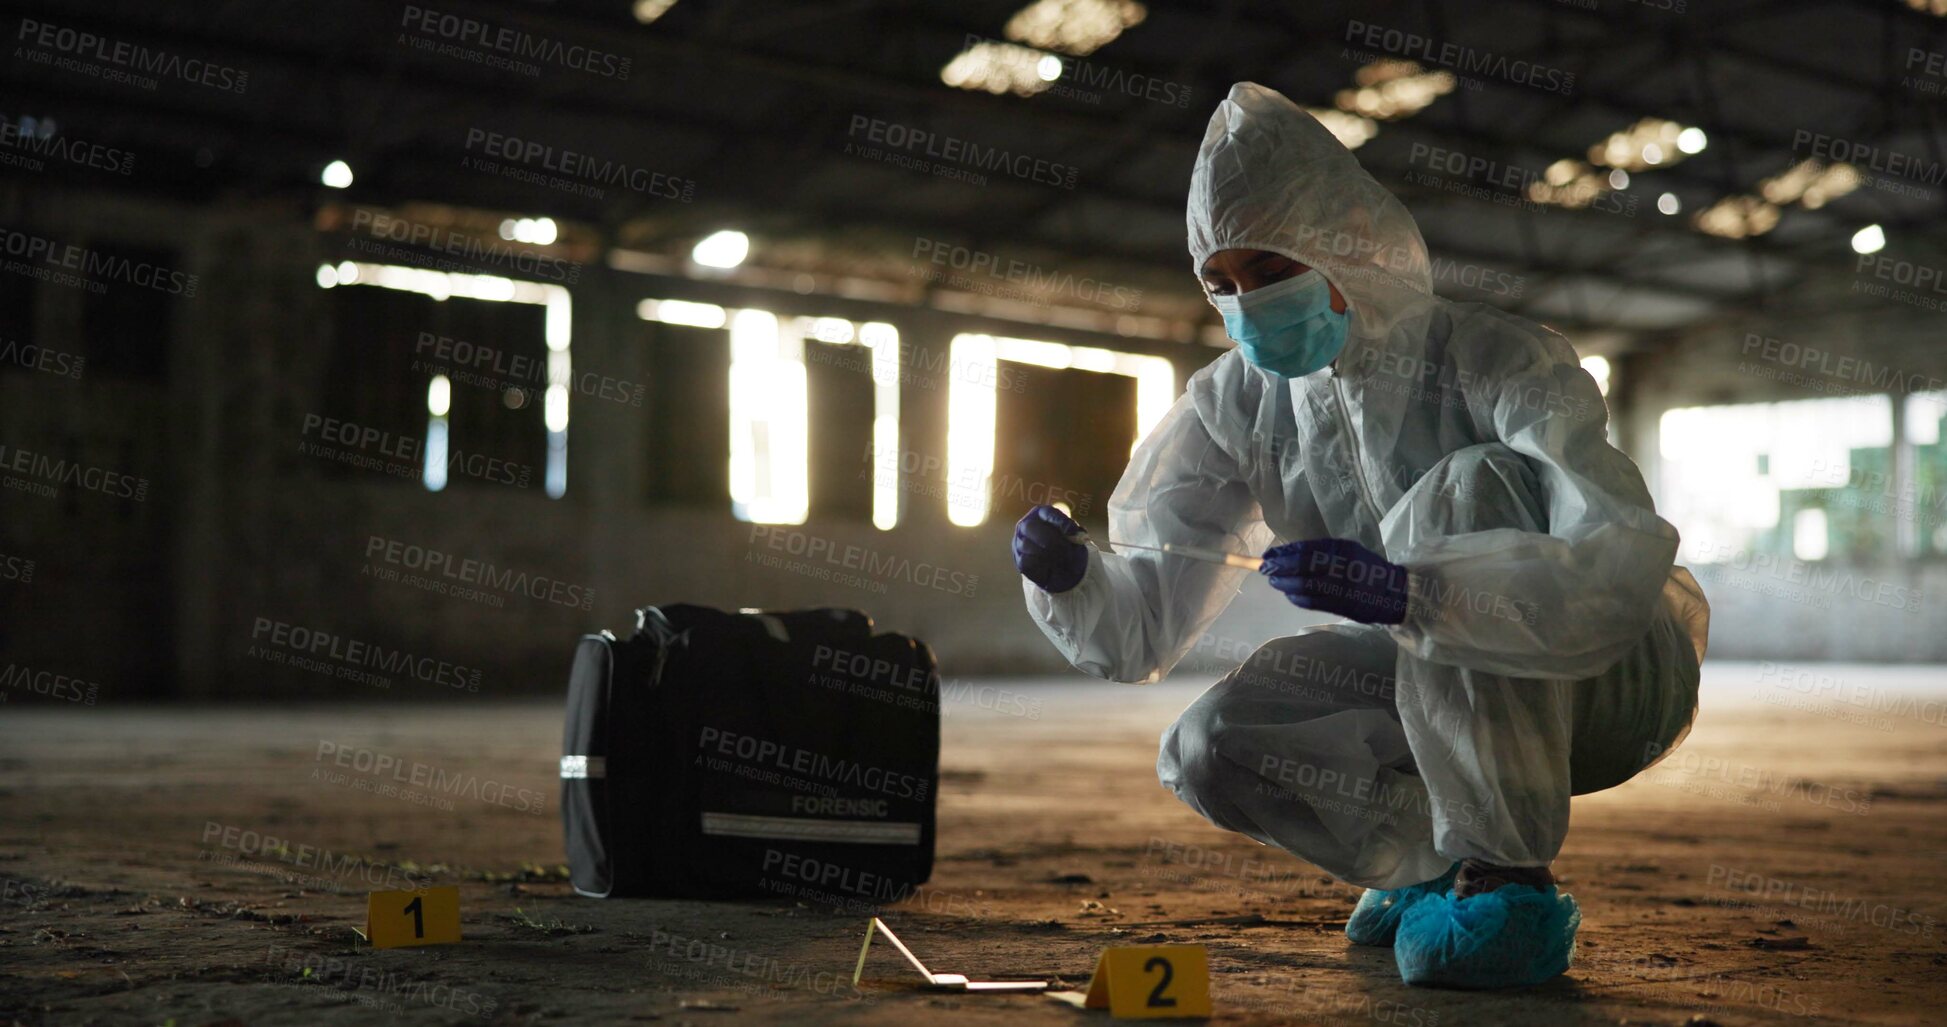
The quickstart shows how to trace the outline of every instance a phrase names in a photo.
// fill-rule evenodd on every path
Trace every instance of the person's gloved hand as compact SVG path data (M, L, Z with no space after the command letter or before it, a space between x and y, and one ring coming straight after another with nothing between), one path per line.
M1019 572L1046 592L1059 593L1072 589L1081 581L1087 569L1088 547L1066 537L1082 532L1082 526L1052 506L1043 504L1034 507L1018 522L1012 544L1014 559Z
M1289 543L1266 550L1258 572L1267 576L1271 585L1297 607L1336 614L1364 623L1396 625L1404 620L1408 599L1408 575L1404 567L1391 563L1354 540L1329 538Z

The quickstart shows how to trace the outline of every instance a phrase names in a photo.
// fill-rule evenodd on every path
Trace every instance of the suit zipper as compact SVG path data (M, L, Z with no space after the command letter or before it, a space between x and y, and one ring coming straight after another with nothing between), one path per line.
M1335 366L1327 370L1332 382L1337 409L1341 423L1347 433L1356 479L1364 505L1373 518L1376 530L1382 520L1373 497L1360 452L1361 444L1350 418L1348 405L1345 400L1338 371Z

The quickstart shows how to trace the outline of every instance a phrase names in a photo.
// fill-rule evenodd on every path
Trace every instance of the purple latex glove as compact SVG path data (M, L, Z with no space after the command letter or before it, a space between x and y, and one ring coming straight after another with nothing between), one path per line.
M1404 620L1408 601L1408 577L1406 569L1388 561L1357 542L1348 539L1329 538L1288 543L1266 550L1259 571L1289 602L1302 608L1336 614L1356 621L1373 624L1398 624Z
M1052 506L1043 504L1032 508L1017 524L1012 544L1015 562L1019 572L1046 592L1059 593L1072 589L1081 581L1087 569L1088 547L1066 537L1082 532L1082 526Z

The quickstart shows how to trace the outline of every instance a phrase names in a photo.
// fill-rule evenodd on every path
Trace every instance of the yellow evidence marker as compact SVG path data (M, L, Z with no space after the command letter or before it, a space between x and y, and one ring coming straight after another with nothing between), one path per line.
M383 948L455 943L461 940L458 887L447 886L405 891L376 891L369 893L366 935L374 947Z
M1196 945L1113 947L1104 949L1081 1006L1088 1008L1108 1008L1113 1018L1199 1018L1211 1015L1206 948Z

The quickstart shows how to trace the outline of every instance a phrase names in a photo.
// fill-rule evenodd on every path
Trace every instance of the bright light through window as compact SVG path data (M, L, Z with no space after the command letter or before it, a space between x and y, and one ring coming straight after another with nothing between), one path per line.
M764 310L739 310L731 320L730 410L731 422L730 486L735 516L758 523L802 524L808 513L807 392L802 339L782 333L776 316Z
M429 415L436 417L444 417L449 413L451 404L451 384L446 375L435 375L429 383L427 404Z
M1801 560L1822 560L1827 556L1829 549L1828 519L1825 510L1818 508L1801 509L1794 515L1792 530L1792 547L1794 556Z
M638 304L637 312L640 319L664 323L714 329L725 327L728 323L728 315L725 308L712 304L675 300L645 299Z
M848 344L856 341L857 333L851 322L841 318L823 317L807 319L808 323L804 328L805 334L818 341L833 344Z
M872 513L874 526L887 531L896 526L899 512L900 432L900 362L898 333L892 325L880 322L863 325L859 333L861 343L872 350L871 366L874 385L874 418L873 429L875 474Z
M553 499L565 495L567 476L568 383L573 379L570 346L572 304L569 291L564 287L492 276L346 261L334 266L321 264L315 276L319 288L361 285L418 293L440 301L455 297L493 302L512 302L545 306L545 342L549 351L546 420L548 453L544 476L545 492ZM447 415L451 400L451 383L443 376L436 376L429 385L427 401L429 417L423 483L429 491L440 491L446 483Z
M1137 379L1137 434L1131 445L1131 452L1168 411L1176 395L1174 366L1165 358L1042 341L962 333L951 340L950 365L956 370L950 384L947 439L948 517L952 524L971 527L984 523L989 511L989 485L994 462L997 396L998 360L1008 360L1046 367L1118 374Z
M1658 513L1680 528L1683 538L1682 560L1699 564L1749 561L1754 554L1794 555L1811 531L1799 512L1831 501L1823 497L1885 475L1892 439L1890 398L1877 395L1782 402L1673 409L1663 414L1659 427ZM1819 535L1839 540L1837 517L1872 511L1855 502L1838 509L1822 510Z
M1610 382L1611 366L1607 358L1597 355L1580 358L1580 366L1594 378L1601 394L1606 396L1609 392Z
M430 491L442 491L447 482L449 415L451 404L451 381L444 375L435 375L428 384L427 405L429 417L428 433L423 456L423 484Z
M801 524L809 513L808 388L803 349L807 340L843 345L857 344L870 351L869 366L874 388L872 432L874 467L872 521L881 531L895 528L899 516L900 352L898 329L884 322L855 323L836 317L795 317L781 322L774 314L759 310L728 310L714 305L673 300L643 299L636 308L642 320L696 327L731 329L732 364L729 387L732 417L730 471L733 515L748 522Z
M424 460L422 483L428 491L438 492L443 490L448 480L448 455L449 421L444 415L429 418L426 443L424 447Z
M949 391L947 444L948 516L953 525L976 526L985 520L988 507L987 484L993 469L996 410L997 360L993 336L964 334L955 337L950 343L950 365L954 370Z
M1947 392L1934 391L1908 395L1905 400L1905 442L1911 454L1909 479L1899 490L1898 503L1911 513L1912 537L1907 551L1916 555L1947 556L1947 430Z

